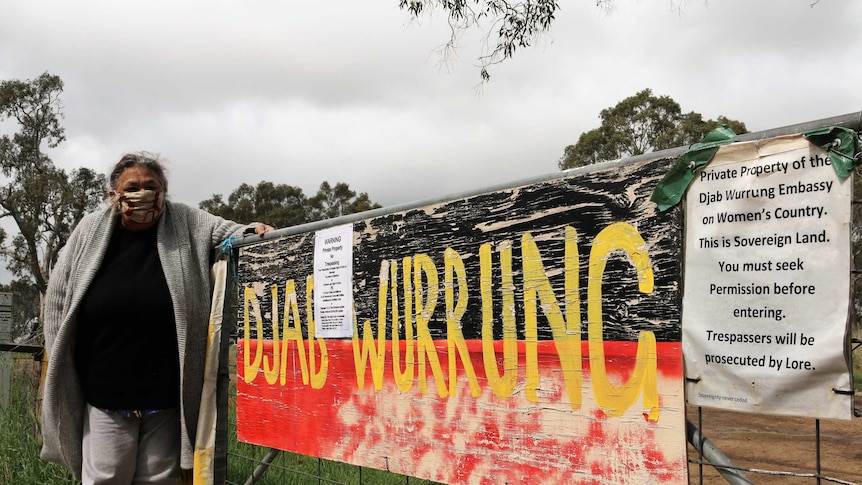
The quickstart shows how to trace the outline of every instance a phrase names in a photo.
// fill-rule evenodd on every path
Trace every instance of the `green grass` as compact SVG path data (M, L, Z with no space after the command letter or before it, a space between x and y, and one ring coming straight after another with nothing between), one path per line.
M41 447L39 422L36 415L38 390L39 363L26 354L12 354L12 369L8 408L4 411L0 409L0 483L7 484L79 484L65 469L57 465L44 462L38 457Z

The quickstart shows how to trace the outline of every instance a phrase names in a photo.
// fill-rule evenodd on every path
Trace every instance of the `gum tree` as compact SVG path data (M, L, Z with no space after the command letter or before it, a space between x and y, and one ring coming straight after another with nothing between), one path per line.
M64 246L73 228L84 214L95 209L104 196L104 177L87 168L81 168L68 172L55 166L43 149L56 147L65 140L65 131L60 122L63 116L60 98L64 84L59 77L46 72L33 80L7 80L0 82L0 120L18 131L0 136L0 172L3 176L3 183L0 187L0 218L10 219L18 232L9 240L5 231L0 230L0 252L6 258L8 270L20 281L29 283L43 297L60 249Z
M625 99L614 106L600 111L601 126L581 134L576 144L565 147L563 155L558 161L558 167L563 170L655 151L683 146L701 141L707 134L719 125L727 125L739 135L747 131L744 123L721 116L714 120L704 120L702 114L694 112L683 113L679 104L668 96L655 96L650 89L645 89Z
M299 187L263 181L254 186L244 183L231 192L226 202L221 194L216 194L199 204L200 208L214 214L242 223L249 223L254 221L263 222L279 227L286 227L347 214L361 212L381 206L371 202L367 193L358 194L350 189L348 184L340 182L333 186L324 180L316 194L310 198L304 195L303 190Z
M488 68L513 56L517 49L529 47L539 35L548 31L554 20L559 5L556 0L535 0L519 1L497 0L399 0L399 7L409 13L412 18L419 18L423 13L439 9L446 13L450 31L450 37L442 49L444 62L458 46L458 40L462 33L473 28L481 28L483 24L490 25L486 38L486 44L479 58L480 74L483 82L490 79ZM597 5L602 6L611 2L607 0L598 0Z

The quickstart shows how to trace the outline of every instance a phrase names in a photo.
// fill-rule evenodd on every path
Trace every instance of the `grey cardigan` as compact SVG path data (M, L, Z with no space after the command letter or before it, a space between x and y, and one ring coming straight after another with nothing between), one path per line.
M83 217L61 252L51 276L45 297L44 316L45 347L48 363L42 406L42 459L61 464L80 479L82 467L83 418L86 405L73 360L78 308L83 297L100 266L118 218L110 208ZM194 446L201 396L211 297L210 258L213 248L226 238L241 234L247 227L182 204L167 202L165 210L157 224L157 248L171 297L176 321L180 368L181 396L181 467L192 469Z

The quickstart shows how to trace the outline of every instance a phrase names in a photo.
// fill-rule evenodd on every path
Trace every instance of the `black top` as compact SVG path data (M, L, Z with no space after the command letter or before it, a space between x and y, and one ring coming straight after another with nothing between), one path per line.
M141 231L127 231L118 224L112 236L103 261L79 308L75 358L77 369L87 402L96 407L123 410L175 408L179 406L179 364L175 318L170 295L156 246L157 226Z

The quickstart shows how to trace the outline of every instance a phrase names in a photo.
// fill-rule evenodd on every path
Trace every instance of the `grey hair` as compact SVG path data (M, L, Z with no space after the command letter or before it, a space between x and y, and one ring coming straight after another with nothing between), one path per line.
M117 162L109 174L108 180L109 190L116 190L118 186L122 173L126 170L133 167L143 167L152 171L156 176L164 192L167 193L168 185L165 167L158 154L143 151L141 152L124 154L118 163Z

